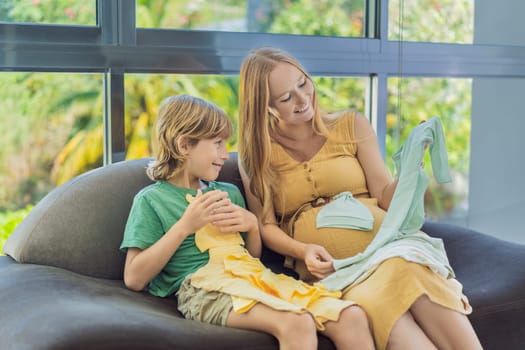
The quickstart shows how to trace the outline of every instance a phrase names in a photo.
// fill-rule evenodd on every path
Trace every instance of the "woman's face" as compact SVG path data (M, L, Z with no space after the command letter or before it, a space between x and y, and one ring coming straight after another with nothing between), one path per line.
M309 121L313 118L314 112L312 104L312 100L314 92L314 88L310 79L298 69L289 63L282 62L277 64L273 71L269 75L270 103L270 108L276 111L281 123L289 125L296 125Z

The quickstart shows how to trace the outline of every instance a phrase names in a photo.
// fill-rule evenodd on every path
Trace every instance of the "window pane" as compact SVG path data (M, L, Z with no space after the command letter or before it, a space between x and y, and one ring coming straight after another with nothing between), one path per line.
M127 74L125 79L126 101L125 111L126 123L127 159L134 159L152 156L151 137L151 132L160 102L170 95L189 94L211 101L224 109L231 119L235 129L234 134L229 143L229 151L237 151L238 89L238 76L210 75ZM365 94L368 78L340 78L314 77L321 107L328 111L345 108L354 108L364 114Z
M96 25L96 0L0 0L0 22L19 22L49 24L64 24L87 25Z
M450 175L453 179L451 183L443 184L437 184L432 174L431 162L427 151L424 159L426 171L430 178L430 184L425 196L425 210L429 219L453 222L464 225L468 214L470 146L472 83L471 79L423 78L389 78L388 83L388 100L386 154L386 160L391 173L395 174L395 166L391 157L403 144L412 128L416 126L422 121L435 116L439 117L443 125L448 155Z
M316 35L339 36L350 36L359 37L363 36L365 1L341 0L228 0L221 1L183 0L178 1L164 0L149 1L145 0L136 0L136 19L137 27L229 31Z
M81 173L102 165L103 141L102 126L103 104L103 83L101 74L29 73L0 73L0 109L2 113L0 120L0 129L2 133L0 140L0 244L14 228L13 219L20 220L27 212L26 208L30 208L55 187Z
M474 0L391 0L388 7L389 13L389 21L388 36L390 40L412 41L435 42L458 43L473 43L474 15ZM499 2L497 5L503 7Z

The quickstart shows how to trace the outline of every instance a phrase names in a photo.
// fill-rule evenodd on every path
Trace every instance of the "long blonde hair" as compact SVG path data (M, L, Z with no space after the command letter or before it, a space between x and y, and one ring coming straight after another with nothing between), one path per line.
M297 68L311 81L310 77L302 66L295 58L285 51L271 47L264 47L250 51L249 55L244 59L240 71L239 98L239 141L238 145L239 157L242 166L250 180L250 190L258 199L263 208L263 217L267 214L271 204L270 200L272 191L275 191L277 184L277 175L270 165L271 155L271 138L270 133L275 126L275 116L271 115L269 108L270 100L269 75L279 63L286 62ZM324 135L328 134L327 128L318 108L317 95L314 88L312 100L312 105L314 112L312 123L313 130L318 133Z
M147 174L153 180L168 180L181 168L186 158L179 148L177 142L181 137L185 137L190 145L196 145L199 140L220 137L227 139L232 135L233 129L232 124L223 110L214 104L194 96L186 95L171 96L164 100L159 108L155 131L156 143L155 160L148 165Z

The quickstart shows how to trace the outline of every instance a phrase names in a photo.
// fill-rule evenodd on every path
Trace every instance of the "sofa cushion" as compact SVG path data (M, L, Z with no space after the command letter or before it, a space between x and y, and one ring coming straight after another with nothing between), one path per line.
M54 266L91 276L112 279L122 279L125 255L118 250L134 195L142 188L151 182L144 172L150 158L117 163L87 172L54 189L39 202L10 236L4 247L4 253L19 262Z
M525 245L502 240L480 232L450 224L427 221L423 227L424 231L432 236L442 238L451 264L459 281L463 284L464 290L473 308L473 312L469 317L485 349L522 349L525 345L524 331L525 327Z
M158 350L189 349L242 349L257 350L278 348L276 339L269 335L259 332L222 327L184 319L177 310L175 298L158 298L144 292L139 293L128 290L121 281L101 279L85 276L55 267L16 263L10 257L0 256L0 263L0 349L5 350L79 349L130 350L154 349ZM329 340L321 336L320 343L322 349L333 349Z

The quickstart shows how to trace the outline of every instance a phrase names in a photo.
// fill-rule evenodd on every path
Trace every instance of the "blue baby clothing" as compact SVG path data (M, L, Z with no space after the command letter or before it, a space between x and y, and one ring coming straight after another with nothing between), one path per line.
M316 217L316 225L318 229L324 227L334 227L354 229L366 231L371 231L373 227L374 219L369 209L362 203L358 200L354 198L350 192L343 192L331 198L333 199L320 210Z
M348 258L334 260L333 264L336 271L321 281L327 287L333 289L341 289L358 283L368 277L384 260L395 257L401 257L409 261L419 263L428 267L445 278L454 277L454 273L448 261L442 240L437 238L433 238L420 231L424 221L424 207L423 196L429 182L428 177L420 166L424 153L426 144L428 144L432 163L432 170L437 182L441 183L450 181L450 176L448 172L448 160L442 126L440 120L434 117L412 129L405 143L393 156L398 174L399 180L388 211L376 236L369 246L363 252Z

